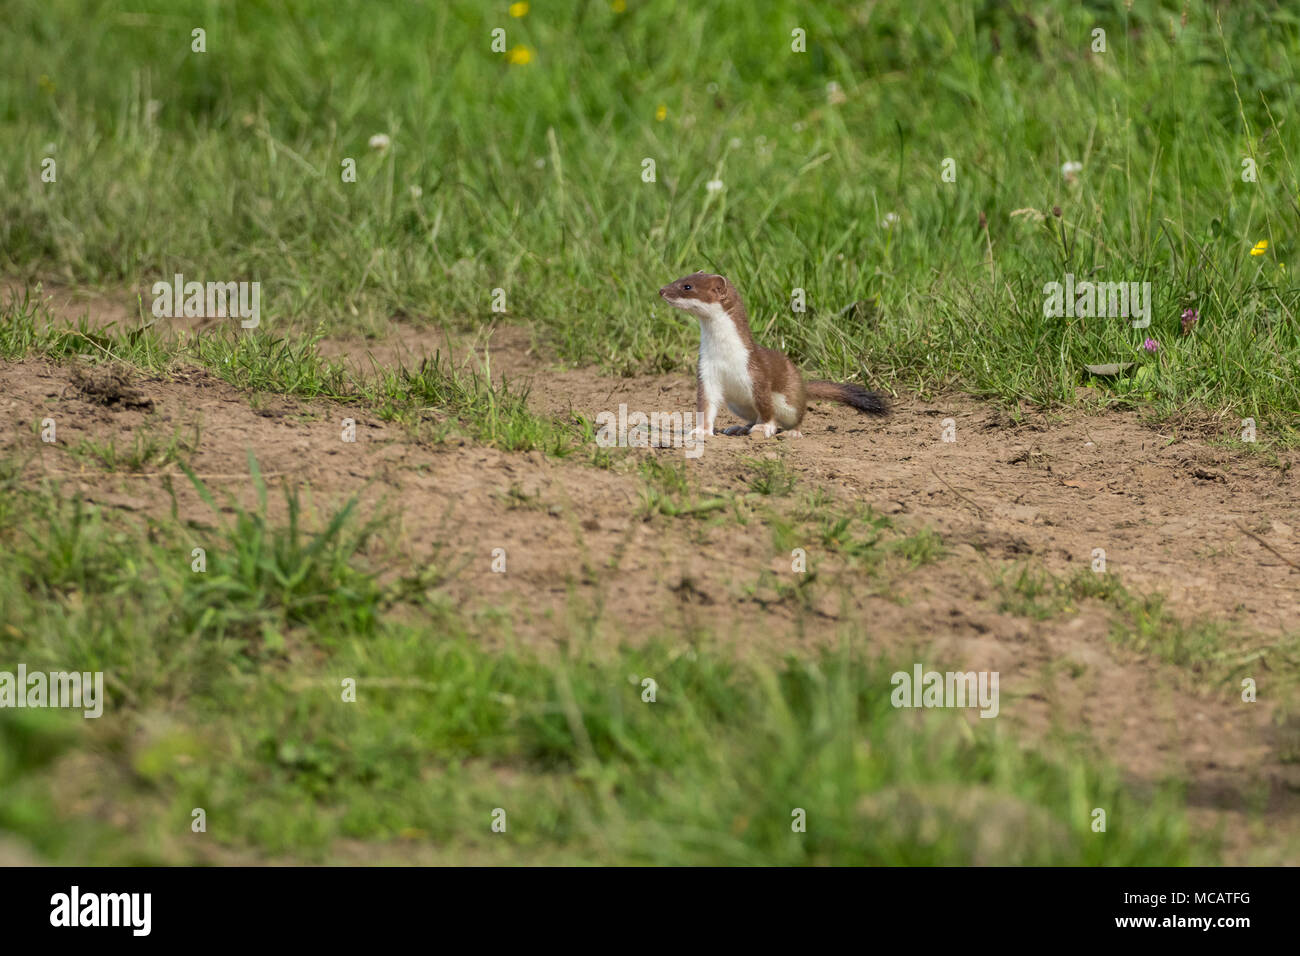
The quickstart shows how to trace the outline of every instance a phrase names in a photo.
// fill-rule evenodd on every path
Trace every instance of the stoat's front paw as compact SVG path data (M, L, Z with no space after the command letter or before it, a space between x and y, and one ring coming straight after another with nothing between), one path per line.
M773 422L758 424L752 429L751 434L757 434L765 438L771 438L778 432L778 426Z

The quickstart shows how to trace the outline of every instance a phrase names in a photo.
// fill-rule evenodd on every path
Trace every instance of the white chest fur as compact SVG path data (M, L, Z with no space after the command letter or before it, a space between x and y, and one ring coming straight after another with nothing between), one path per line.
M720 305L712 304L699 309L701 333L699 360L699 372L705 395L716 401L724 402L735 414L752 419L753 400L752 381L749 368L750 352L730 317Z

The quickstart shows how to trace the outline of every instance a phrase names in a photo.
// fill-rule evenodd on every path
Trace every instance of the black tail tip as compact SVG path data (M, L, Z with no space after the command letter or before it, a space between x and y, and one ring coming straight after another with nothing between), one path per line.
M845 404L863 413L881 416L888 415L891 410L887 400L882 394L870 391L860 386L854 385L845 385Z

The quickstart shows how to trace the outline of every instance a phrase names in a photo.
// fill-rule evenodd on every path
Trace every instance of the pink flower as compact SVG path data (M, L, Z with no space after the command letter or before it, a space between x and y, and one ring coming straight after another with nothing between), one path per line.
M1149 353L1154 353L1158 351L1160 347L1159 343L1155 340L1151 338L1147 338L1143 344L1143 349Z
M1184 334L1189 333L1199 320L1199 314L1198 310L1192 308L1188 308L1181 315L1182 330Z

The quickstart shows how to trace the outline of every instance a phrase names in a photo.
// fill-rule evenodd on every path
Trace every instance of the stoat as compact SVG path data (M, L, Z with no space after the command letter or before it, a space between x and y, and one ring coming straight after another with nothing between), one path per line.
M772 437L780 430L792 437L801 437L798 428L804 416L809 398L835 401L872 415L887 415L888 407L883 396L856 385L817 381L805 383L797 366L783 353L756 345L739 292L727 278L698 271L660 289L660 295L673 306L696 315L700 320L701 337L697 375L697 405L700 423L695 436L713 436L716 416L723 403L747 424L726 428L724 435L746 435L757 427L764 437Z

